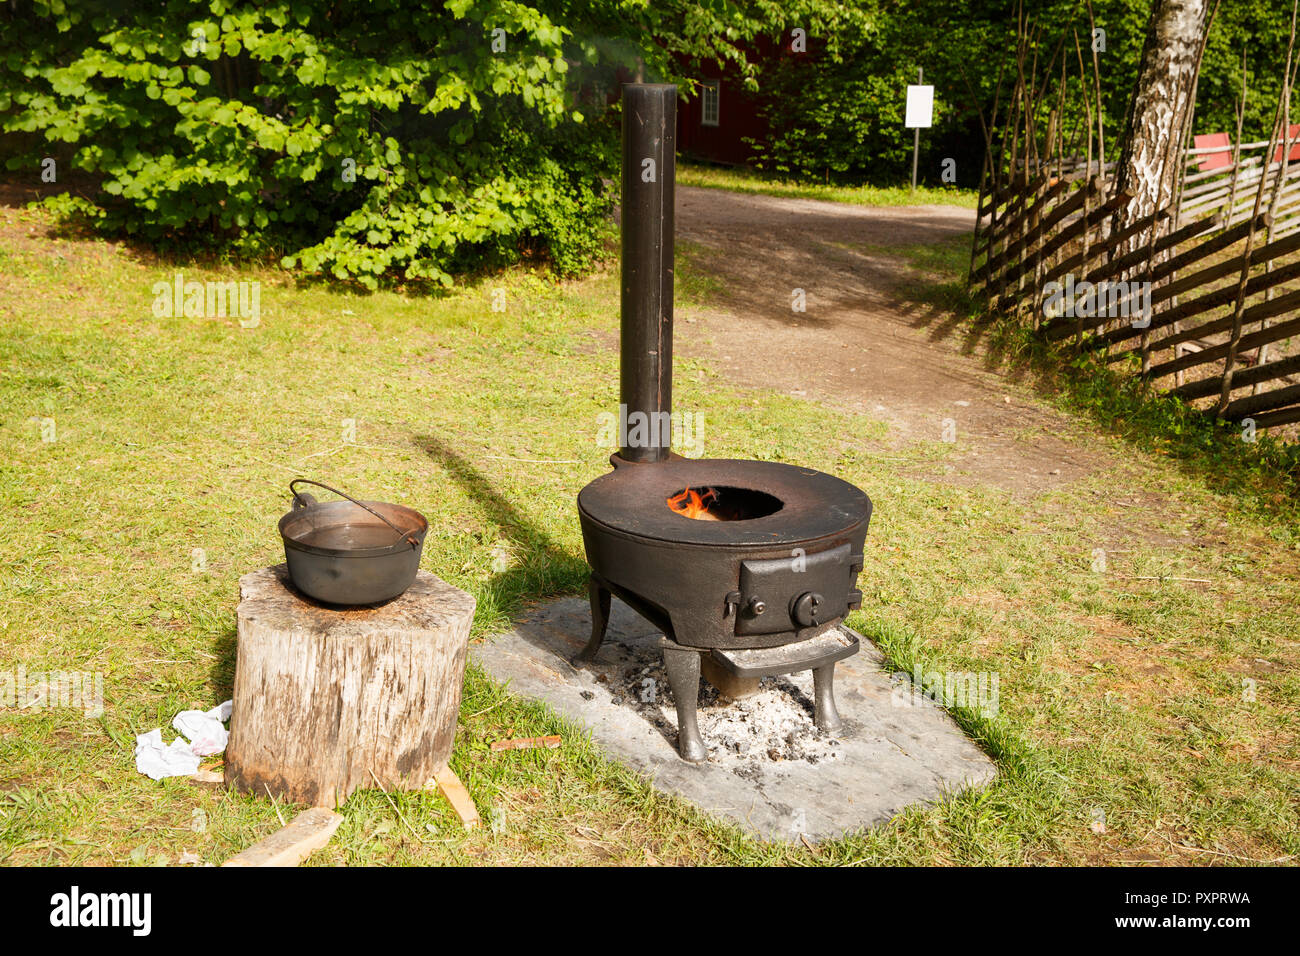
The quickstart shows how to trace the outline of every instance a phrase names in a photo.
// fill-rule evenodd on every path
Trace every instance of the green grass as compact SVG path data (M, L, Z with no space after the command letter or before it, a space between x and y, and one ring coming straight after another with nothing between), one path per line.
M16 864L176 864L186 852L217 863L280 826L272 801L138 776L131 757L133 738L194 704L206 707L230 696L238 576L282 559L275 527L297 473L419 508L432 522L422 566L477 597L476 641L501 630L533 600L581 591L585 567L573 496L607 466L608 449L596 447L597 415L617 405L618 278L609 272L562 286L520 270L437 299L295 287L280 273L155 263L104 243L49 238L41 215L0 210L0 448L0 670L98 670L105 676L107 713L98 721L69 710L0 710L0 861ZM1300 553L1276 536L1277 519L1251 512L1204 475L1102 430L1089 438L1123 462L1119 469L1026 501L992 489L957 487L935 477L936 442L882 449L884 425L783 395L735 391L706 362L677 362L675 405L707 418L707 454L789 460L834 472L868 490L876 504L861 584L867 600L850 622L879 645L894 669L996 671L1002 706L993 718L959 710L953 715L997 761L1001 779L985 790L905 812L885 827L814 848L763 844L651 789L542 707L510 696L473 667L467 676L454 767L495 829L466 835L436 794L360 792L348 801L339 833L313 864L459 863L988 864L1123 862L1138 853L1181 864L1272 860L1300 854L1295 599ZM150 286L181 268L188 278L261 279L263 323L255 330L221 319L154 319ZM556 732L566 739L559 750L491 753L491 740ZM683 250L683 308L713 290ZM1115 549L1106 574L1089 567L1096 547ZM54 418L58 440L42 442L39 418ZM490 310L492 288L506 289L506 312ZM356 420L356 444L342 442L343 419ZM193 549L206 551L206 567L193 571ZM1196 546L1171 547L1187 531Z
M837 186L769 178L748 170L683 164L677 168L677 183L683 185L781 197L825 200L866 206L951 205L974 209L978 200L977 192L949 187L936 188L920 185L914 192L909 187Z

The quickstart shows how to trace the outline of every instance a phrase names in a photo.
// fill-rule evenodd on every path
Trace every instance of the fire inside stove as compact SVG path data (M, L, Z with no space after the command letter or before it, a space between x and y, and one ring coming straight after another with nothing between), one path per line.
M753 519L776 513L782 508L782 502L778 498L756 490L723 486L714 486L697 489L688 487L666 499L667 505L673 512L694 520L720 521L737 521Z

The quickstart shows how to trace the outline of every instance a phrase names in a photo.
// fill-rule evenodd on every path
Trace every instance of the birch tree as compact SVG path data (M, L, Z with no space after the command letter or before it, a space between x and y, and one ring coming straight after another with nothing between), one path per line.
M1117 215L1116 228L1123 228L1172 203L1183 171L1183 144L1194 106L1195 91L1207 21L1208 0L1155 0L1149 21L1135 87L1122 136L1122 150L1116 172L1116 188L1134 197Z

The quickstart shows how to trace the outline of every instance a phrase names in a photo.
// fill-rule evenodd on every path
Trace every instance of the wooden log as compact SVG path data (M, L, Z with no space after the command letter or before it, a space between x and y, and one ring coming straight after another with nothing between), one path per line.
M967 286L968 292L973 282L981 235L981 223L984 217L983 206L987 190L989 174L989 155L987 148L982 162L977 203L977 216L972 235L972 244L967 279ZM990 227L991 232L993 222L991 218Z
M1293 235L1295 232L1300 231L1300 215L1293 215L1282 224L1274 227L1274 237L1279 239Z
M1190 174L1184 177L1184 184L1200 183L1221 176L1226 176L1235 175L1240 167L1237 164L1227 166ZM1183 196L1193 194L1193 190L1184 190Z
M1133 197L1129 194L1121 192L1107 199L1100 205L1077 221L1083 223L1082 231L1089 231L1099 225L1117 209L1129 202ZM1064 229L1042 247L1042 253L1047 256L1052 254L1072 240L1074 231L1072 227Z
M454 741L469 634L475 606L473 597L422 570L407 593L383 605L345 609L331 608L300 595L289 582L284 564L243 575L238 610L238 644L230 738L225 757L226 784L261 795L271 794L299 804L338 807L356 788L373 786L375 778L386 787L417 790L446 766Z
M1106 255L1140 233L1149 229L1156 223L1169 218L1170 213L1162 208L1122 230L1113 233L1089 247L1086 257L1082 251L1063 261L1045 276L1045 281L1055 280L1079 267L1086 267L1087 263ZM1108 275L1118 276L1126 266L1120 265L1120 259L1112 263L1107 263L1087 275L1088 281L1096 281ZM1137 262L1144 261L1152 254L1149 246L1138 250Z
M1130 270L1140 265L1146 266L1152 258L1160 254L1159 240L1143 245L1125 254L1109 260L1087 274L1086 280L1095 282L1111 276L1121 276ZM1158 222L1162 223L1172 215L1167 209L1161 209L1106 238L1098 247L1099 252L1109 255L1135 237L1149 229ZM1095 259L1098 255L1089 255L1088 261Z
M1261 412L1274 410L1300 402L1300 385L1292 385L1241 398L1229 403L1222 412L1222 417L1226 420L1237 420ZM1237 380L1234 375L1234 385Z
M1008 209L1004 215L1014 214L1015 210L1025 200L1026 195L1047 179L1044 175L1037 175L1031 179L1026 172L1013 176L1011 180L999 189L995 189L993 195L994 206L1009 202L1016 208Z
M1200 243L1187 251L1156 265L1149 273L1135 277L1135 281L1152 281L1157 283L1184 267L1236 243L1249 231L1250 223L1243 223L1237 228L1228 230ZM1079 322L1082 329L1089 329L1104 325L1110 318L1106 316L1093 316ZM1049 338L1064 338L1072 331L1058 326L1048 332ZM1269 224L1265 213L1256 221L1262 226ZM1090 344L1094 347L1105 344L1104 340L1095 340ZM1181 229L1170 236L1183 234ZM1212 221L1214 217L1210 217L1206 222ZM1194 225L1199 229L1200 223Z
M1030 206L1004 227L1009 233L1014 232L1041 216L1044 209L1052 203L1067 184L1063 181L1057 181ZM1002 253L989 259L984 268L985 275L994 275L1005 264L1020 256L1026 246L1036 241L1039 230L1031 227L1023 236L1010 243Z
M1237 291L1236 286L1225 286L1167 310L1153 319L1150 329L1154 330L1180 321L1205 311L1234 302ZM1170 298L1240 270L1240 261L1229 260L1156 288L1152 295L1152 306L1157 305ZM1254 276L1247 282L1246 299L1260 292L1300 277L1300 259L1272 271ZM1300 249L1300 235L1292 235L1274 241L1260 248L1253 257L1258 262L1286 257ZM1137 335L1139 331L1122 327L1094 340L1096 344L1112 344ZM1199 327L1192 331L1191 337L1199 336L1206 330ZM1162 339L1162 348L1176 343ZM1097 277L1095 273L1088 278L1093 281Z
M1255 428L1261 429L1300 422L1300 405L1290 408L1255 416Z
M1230 275L1233 270L1240 271L1241 263L1234 259L1201 270L1164 285L1153 296L1153 304L1159 303ZM1258 250L1253 258L1258 263L1265 262L1277 256L1286 255L1300 247L1300 238L1291 237L1287 240L1280 240Z
M1037 251L1038 258L1051 256L1075 238L1076 231L1080 239L1099 225L1117 208L1131 198L1125 194L1120 194L1064 229L1053 238L1045 242ZM1007 268L996 280L1001 287L1019 279L1032 264L1034 260L1024 258L1010 264ZM1003 295L998 303L998 308L1007 308L1021 297L1017 295ZM1066 264L1059 264L1051 270L1058 275L1068 270ZM1083 257L1086 253L1080 252L1077 257ZM1088 259L1092 257L1092 252L1087 252Z
M1018 182L1007 189L1022 190L990 227L989 239L979 250L980 254L987 253L991 258L993 245L1018 227L1019 214L1027 200L1045 179L1039 176L1032 183Z
M1152 270L1150 279L1157 282L1175 272L1180 271L1187 266L1204 258L1228 248L1246 237L1255 230L1267 228L1273 222L1267 213L1261 213L1256 219L1242 223L1221 233L1166 261Z
M1225 286L1172 308L1154 318L1149 330L1153 331L1187 319L1195 315L1233 303L1237 292L1234 286ZM1300 276L1300 262L1289 264L1271 273L1262 273L1249 280L1246 291L1247 298ZM1186 339L1198 337L1231 328L1235 318L1230 314L1225 318L1207 321L1197 326L1176 332L1161 340L1161 348L1167 348ZM1245 324L1271 317L1282 313L1266 301L1246 309L1242 319ZM1141 330L1122 327L1097 338L1096 343L1112 345L1137 335ZM1289 305L1296 304L1296 293L1290 293ZM1240 270L1239 262L1224 263ZM1127 353L1115 353L1117 357Z

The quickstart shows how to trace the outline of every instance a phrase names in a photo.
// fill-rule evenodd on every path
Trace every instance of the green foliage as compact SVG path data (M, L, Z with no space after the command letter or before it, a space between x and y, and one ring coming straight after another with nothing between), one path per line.
M921 132L921 181L938 182L941 158L957 159L957 185L976 188L984 152L979 112L991 116L1000 72L1003 68L1000 111L1006 111L1006 93L1013 79L1018 0L915 0L905 5L876 1L859 4L856 17L836 17L834 4L816 4L808 22L809 48L806 56L781 55L759 76L770 133L765 143L753 143L756 162L764 171L781 176L843 184L893 185L910 177L912 134L903 128L904 86L917 81L917 68L924 69L924 82L935 85L935 127ZM1043 99L1039 128L1045 130L1048 111L1056 106L1062 59L1068 72L1063 128L1069 133L1087 128L1080 85L1080 53L1089 94L1093 93L1092 27L1104 30L1105 49L1098 56L1108 158L1115 158L1137 71L1152 0L1092 0L1093 22L1084 0L1040 0L1023 7L1041 31L1037 54L1038 75L1050 74L1049 92ZM1247 105L1243 133L1247 140L1268 138L1281 84L1291 6L1259 0L1223 2L1210 35L1199 84L1196 132L1235 131L1235 112L1241 96L1241 60L1244 46L1248 59Z
M42 156L59 150L100 184L91 217L105 231L135 236L162 249L210 247L248 256L278 255L285 266L374 288L383 280L450 284L457 273L510 262L527 253L546 254L560 274L581 272L601 251L614 197L606 184L617 179L617 116L605 107L618 84L639 72L649 79L680 80L701 58L729 64L755 87L757 70L745 53L751 40L786 17L842 6L821 0L800 0L787 9L770 0L755 4L718 0L443 0L421 5L390 0L351 5L325 0L169 0L145 5L109 0L34 0L0 7L6 47L0 54L0 127L31 142L7 162L11 169L35 169Z
M95 226L101 222L104 216L103 210L92 202L83 197L68 193L57 193L44 199L41 205L62 221Z
M936 86L936 127L922 135L922 181L936 182L941 157L957 158L957 186L975 187L983 151L977 106L987 114L1014 32L1016 0L919 0L904 6L873 0L664 0L443 0L342 5L324 0L167 0L145 5L115 0L28 0L0 4L0 123L13 154L7 166L34 174L42 157L53 154L97 183L78 212L103 231L137 237L163 250L209 248L246 256L275 256L289 267L374 288L383 280L450 284L456 274L543 254L562 275L583 271L601 252L617 174L617 113L605 105L632 74L689 84L701 60L720 62L751 91L761 90L772 134L754 150L760 168L783 177L840 184L897 184L909 174L911 138L902 127L903 90L919 66ZM1250 44L1245 137L1264 138L1275 103L1289 12L1260 0L1223 4L1204 61L1197 131L1230 130L1239 94L1242 44ZM1100 61L1112 155L1137 67L1150 0L1095 0L1096 21L1108 36ZM1043 28L1043 62L1058 55L1051 38L1070 37L1063 55L1074 72L1073 30L1090 60L1088 21L1082 0L1045 0L1030 7ZM808 31L807 56L781 53L796 25ZM1082 113L1071 95L1064 127L1076 129Z
M425 5L383 0L363 5L341 5L323 0L263 3L216 0L203 4L174 0L156 4L38 2L6 12L5 35L25 41L0 57L0 107L5 131L39 134L49 144L68 144L72 165L97 177L96 216L105 230L137 236L162 248L212 246L247 255L281 254L286 265L376 288L380 277L450 284L454 273L485 262L509 261L525 250L550 251L561 272L579 271L592 260L612 198L601 182L611 167L612 128L607 118L584 116L568 80L572 34L538 6L506 0L453 0ZM35 168L44 150L37 147L9 160L9 168Z

